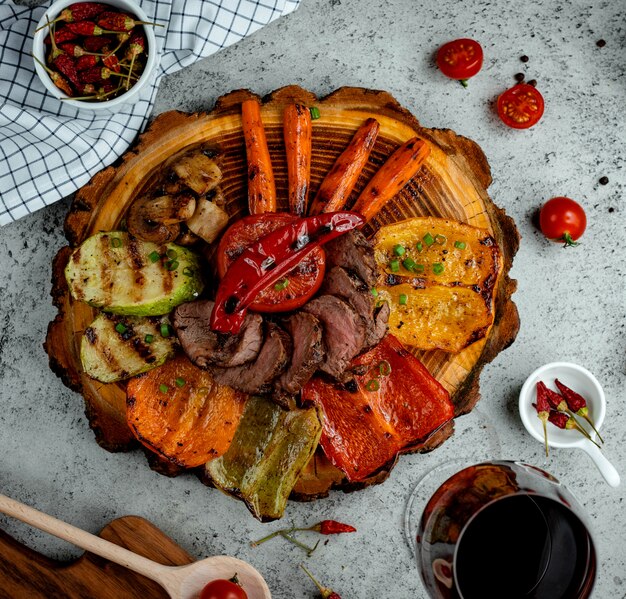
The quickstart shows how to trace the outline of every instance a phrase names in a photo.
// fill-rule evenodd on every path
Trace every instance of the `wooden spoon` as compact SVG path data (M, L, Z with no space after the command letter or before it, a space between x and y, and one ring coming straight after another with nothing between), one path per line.
M12 499L0 494L0 512L4 513L80 547L85 550L130 569L153 580L162 586L173 599L196 599L203 587L213 579L229 579L236 574L249 599L271 599L271 594L265 581L256 569L242 560L227 556L215 556L184 566L165 566L153 561Z

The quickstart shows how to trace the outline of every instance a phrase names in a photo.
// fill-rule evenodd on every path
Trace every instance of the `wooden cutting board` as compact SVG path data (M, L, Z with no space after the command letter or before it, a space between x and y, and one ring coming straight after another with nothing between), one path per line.
M344 87L321 99L298 86L288 86L263 97L262 115L276 181L279 210L287 210L287 173L281 120L285 106L294 102L319 108L321 117L314 122L310 198L314 197L319 185L360 124L370 116L380 122L380 134L352 196L352 201L386 159L401 143L416 135L430 144L431 153L419 173L370 223L363 233L371 236L379 226L414 216L428 215L453 219L488 230L497 241L502 257L502 267L494 291L494 323L486 336L455 355L438 350L414 353L451 394L456 416L469 412L479 399L478 379L483 366L514 341L520 322L511 296L517 284L507 276L520 241L514 222L489 197L487 189L491 181L490 167L478 144L447 129L426 129L387 92ZM86 411L98 442L109 451L121 451L137 445L126 421L125 384L102 384L83 374L79 356L82 333L95 317L96 310L70 298L63 271L73 248L98 231L116 230L131 203L148 187L167 162L198 144L216 145L221 150L222 187L232 219L247 213L246 157L240 118L241 101L258 96L247 90L238 90L220 98L210 112L189 114L173 111L158 116L133 149L116 164L100 172L77 194L64 224L69 245L58 252L53 265L53 301L60 312L49 327L46 345L51 367L69 387L84 395ZM331 487L350 490L384 480L393 466L392 462L361 485L350 485L336 468L318 454L308 476L321 484L294 490L297 499L310 499L326 495ZM452 421L409 451L430 451L453 433ZM152 466L165 473L176 473L153 455L148 457Z
M0 530L0 599L168 599L168 594L156 583L123 567L88 553L71 562L61 562L50 559L30 549ZM175 566L193 563L193 558L161 531L148 521L136 516L127 516L112 521L98 535L105 539L164 565Z

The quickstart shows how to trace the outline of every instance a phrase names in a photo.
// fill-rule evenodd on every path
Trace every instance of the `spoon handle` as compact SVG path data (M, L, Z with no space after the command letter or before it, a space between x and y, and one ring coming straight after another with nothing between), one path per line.
M585 443L580 446L592 459L607 483L612 487L618 487L620 484L620 476L613 464L607 459L599 448L594 444L586 440Z
M51 534L83 549L134 571L160 583L162 576L168 567L164 566L83 530L10 498L0 494L0 512L20 520L36 528Z

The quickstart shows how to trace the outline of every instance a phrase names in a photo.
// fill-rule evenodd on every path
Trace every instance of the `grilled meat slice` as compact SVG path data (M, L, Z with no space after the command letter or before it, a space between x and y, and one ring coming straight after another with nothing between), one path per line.
M385 303L378 311L376 307L376 298L372 295L371 290L359 276L352 270L346 269L336 265L326 274L323 285L322 292L337 296L347 301L363 320L366 330L366 335L364 349L377 345L385 334L387 321L389 314L389 306Z
M379 273L374 254L373 248L369 242L359 230L352 230L345 234L338 237L325 245L327 267L340 266L355 271L369 288L373 287L376 283Z
M366 328L360 316L344 300L332 295L322 295L306 304L302 309L315 316L321 321L323 329L323 338L326 356L320 365L320 370L336 378L341 376L351 359L361 352L364 346L366 334Z
M184 351L193 363L198 367L205 368L209 366L232 367L239 366L255 359L259 353L263 342L262 319L260 315L249 313L246 317L241 331L235 335L229 335L213 332L209 325L214 302L206 300L201 300L182 304L175 309L172 316L172 322Z
M217 382L250 394L263 394L271 391L273 380L287 367L292 350L291 337L277 325L271 322L266 322L267 329L263 345L255 361L251 363L230 368L210 367L209 370Z
M281 324L287 330L291 337L293 345L293 350L290 363L287 369L277 380L277 389L293 394L297 393L308 381L321 363L324 357L324 352L322 338L322 326L320 322L314 315L300 311L283 320Z

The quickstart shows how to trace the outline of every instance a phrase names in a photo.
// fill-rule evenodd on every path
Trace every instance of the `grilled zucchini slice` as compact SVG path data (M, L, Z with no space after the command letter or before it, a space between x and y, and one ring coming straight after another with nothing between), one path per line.
M72 297L108 312L121 315L150 316L167 314L177 305L195 298L202 291L203 285L199 270L198 257L188 249L171 243L160 245L139 240L126 232L101 232L89 238L73 252L64 271Z
M81 344L80 356L84 371L88 376L104 383L111 383L129 378L157 367L174 355L176 340L170 334L171 329L167 317L129 317L100 313L84 332Z

